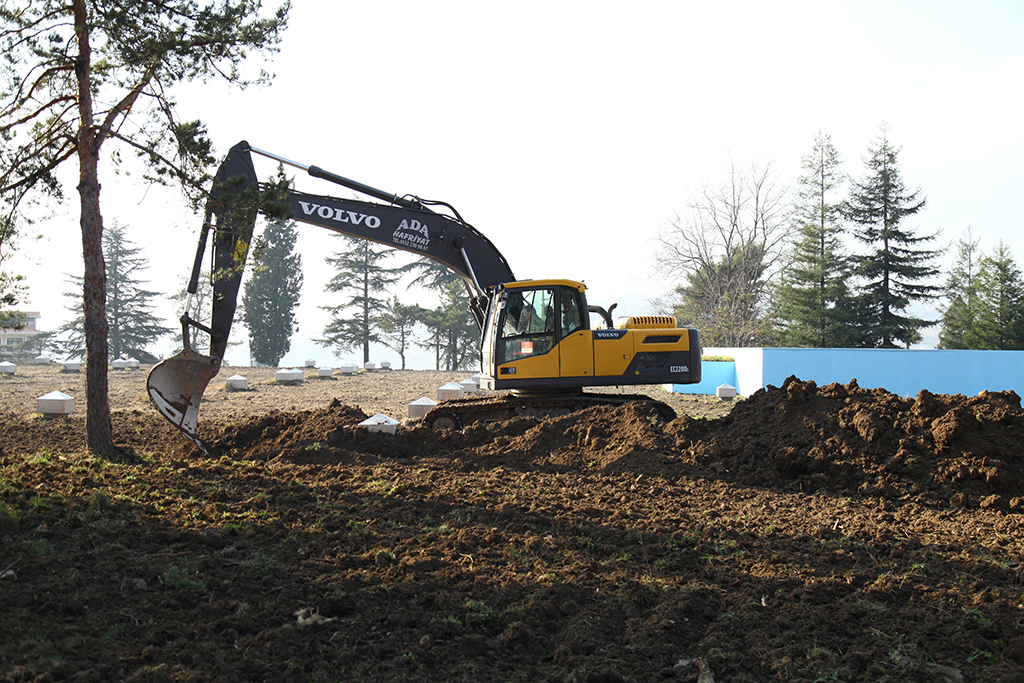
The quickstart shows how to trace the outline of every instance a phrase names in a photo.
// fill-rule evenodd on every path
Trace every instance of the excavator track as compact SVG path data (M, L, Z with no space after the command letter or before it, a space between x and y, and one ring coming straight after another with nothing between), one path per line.
M550 417L568 414L591 406L617 406L635 402L642 402L653 407L661 417L667 421L676 418L676 413L669 405L645 395L604 393L544 394L514 394L510 394L452 399L441 402L426 414L423 422L433 430L452 429L460 430L479 422L496 422L523 416Z

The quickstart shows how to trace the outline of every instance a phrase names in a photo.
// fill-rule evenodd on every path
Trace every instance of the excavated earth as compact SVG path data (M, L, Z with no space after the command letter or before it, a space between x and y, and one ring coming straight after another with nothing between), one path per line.
M251 379L247 392L211 384L199 416L211 455L196 449L147 404L144 371L111 372L110 400L119 455L101 457L86 450L83 376L40 365L0 378L0 681L550 681L588 683L659 681L1024 681L1023 413L1016 393L900 396L847 383L819 387L795 378L731 404L647 389L679 414L668 422L647 404L591 408L549 419L522 417L454 432L403 424L396 435L369 433L354 425L376 411L402 417L407 404L459 375L397 370L278 385L269 370L235 369ZM59 418L35 414L35 398L54 389L77 397L75 412Z

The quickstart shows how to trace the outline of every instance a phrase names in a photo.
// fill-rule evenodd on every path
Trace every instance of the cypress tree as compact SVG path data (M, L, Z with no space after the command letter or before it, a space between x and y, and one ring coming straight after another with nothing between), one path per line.
M243 320L248 330L251 359L262 365L276 367L289 350L291 337L297 329L296 314L303 278L301 270L301 255L293 252L297 238L294 222L280 219L269 219L264 234L263 243L254 255L258 264L246 283L242 298Z

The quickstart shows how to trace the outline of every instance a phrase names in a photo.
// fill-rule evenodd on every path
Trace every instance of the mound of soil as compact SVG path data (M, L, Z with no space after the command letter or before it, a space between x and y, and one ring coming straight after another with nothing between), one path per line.
M892 681L1024 680L1022 525L1022 408L1013 391L969 397L922 394L912 400L850 384L820 387L794 378L730 405L673 397L678 417L667 422L647 403L592 408L548 419L527 417L439 433L411 423L394 435L368 433L354 425L382 406L394 413L427 378L395 372L383 379L363 377L358 401L343 396L357 384L318 383L309 403L266 382L248 397L215 393L200 413L212 456L199 452L136 397L113 405L120 458L98 458L83 450L84 422L77 414L50 420L12 409L0 416L0 600L0 680L255 681L698 681L823 680Z

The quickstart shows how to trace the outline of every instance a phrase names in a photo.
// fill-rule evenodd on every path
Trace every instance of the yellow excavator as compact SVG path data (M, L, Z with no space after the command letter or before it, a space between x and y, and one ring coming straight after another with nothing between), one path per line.
M481 331L481 389L502 392L441 403L424 418L432 428L459 428L478 420L495 420L525 413L561 412L597 404L613 404L636 400L653 401L670 418L672 409L645 396L582 392L584 387L699 383L701 376L701 346L697 329L679 328L672 316L612 317L615 305L608 309L588 304L583 283L561 279L517 281L504 257L484 235L463 220L456 210L446 203L390 194L313 166L307 166L242 142L230 149L213 182L193 268L182 322L183 350L154 367L147 380L147 391L157 410L201 448L207 449L198 434L198 413L203 392L220 370L236 306L237 295L258 213L287 218L397 248L440 262L459 275L468 289L471 312ZM309 194L276 184L260 184L251 155L260 155L387 204ZM213 299L209 327L191 317L201 268L211 231L213 235ZM193 334L209 334L209 356L193 350ZM592 330L590 313L601 318Z

